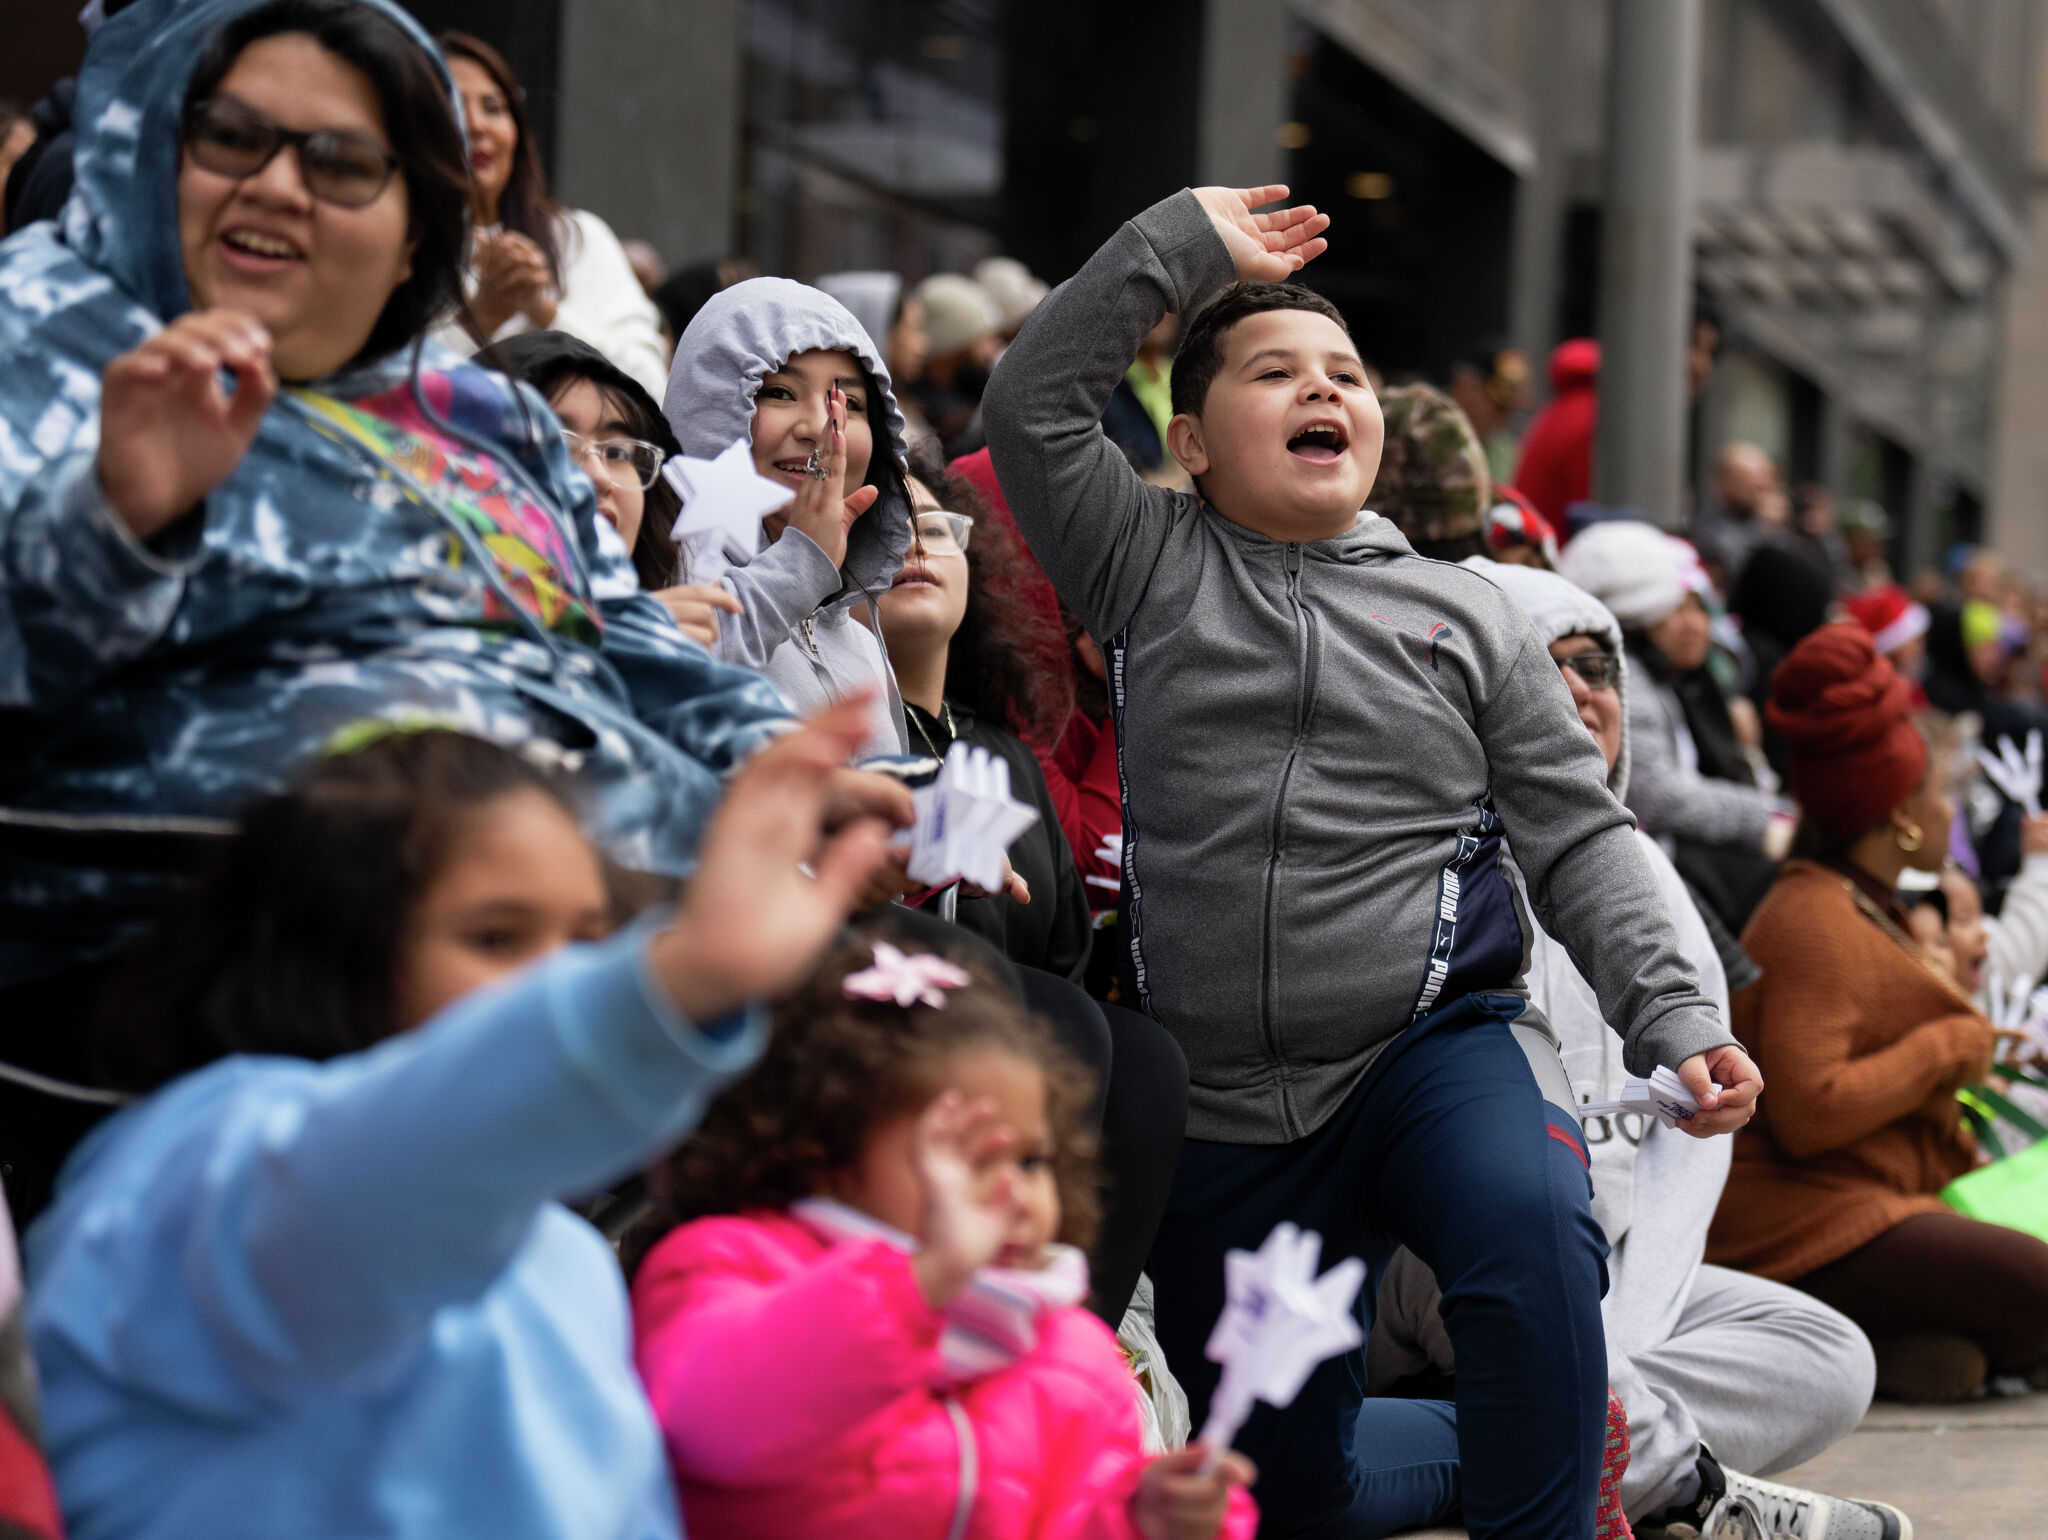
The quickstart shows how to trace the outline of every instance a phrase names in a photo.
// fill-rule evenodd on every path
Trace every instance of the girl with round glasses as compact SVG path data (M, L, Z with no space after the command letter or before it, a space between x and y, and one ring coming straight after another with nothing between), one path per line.
M516 335L479 353L478 361L538 390L561 421L570 461L589 477L596 492L598 512L628 546L640 586L663 604L680 629L710 651L717 646L720 614L738 613L739 602L721 586L679 582L677 547L671 534L681 502L676 491L659 475L668 458L680 452L673 431L640 384L585 342L557 330Z

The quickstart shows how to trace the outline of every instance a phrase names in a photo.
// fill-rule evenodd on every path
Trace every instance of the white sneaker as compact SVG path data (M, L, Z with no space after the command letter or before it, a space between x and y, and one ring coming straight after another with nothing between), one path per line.
M1721 1467L1703 1450L1700 1462L1701 1494L1683 1513L1669 1511L1643 1523L1644 1534L1661 1533L1671 1540L1914 1540L1911 1519L1891 1505L1864 1499L1846 1499L1777 1483Z

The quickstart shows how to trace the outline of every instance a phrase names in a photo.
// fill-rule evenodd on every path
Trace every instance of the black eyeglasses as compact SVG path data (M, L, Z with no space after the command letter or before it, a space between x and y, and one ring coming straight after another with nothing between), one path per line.
M376 200L401 164L396 155L360 135L331 130L291 131L263 114L231 98L211 98L193 105L185 120L183 141L194 163L208 172L240 180L255 176L287 145L294 150L306 189L316 199L340 207L359 210Z
M1588 651L1555 660L1560 668L1573 671L1592 689L1617 690L1622 678L1622 660L1617 654L1601 651Z

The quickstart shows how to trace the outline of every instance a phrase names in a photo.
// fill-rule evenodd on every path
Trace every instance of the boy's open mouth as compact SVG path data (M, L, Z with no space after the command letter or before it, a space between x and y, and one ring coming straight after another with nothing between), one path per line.
M1299 430L1288 440L1287 447L1290 453L1313 463L1328 464L1341 459L1348 448L1348 437L1342 425L1336 422L1325 420L1310 423Z

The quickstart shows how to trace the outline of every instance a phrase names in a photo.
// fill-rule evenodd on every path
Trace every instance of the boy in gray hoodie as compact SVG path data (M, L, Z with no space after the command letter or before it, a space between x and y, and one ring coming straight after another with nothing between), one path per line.
M1474 1536L1591 1536L1607 1392L1599 1310L1604 1244L1590 1212L1584 1148L1556 1052L1520 987L1532 929L1499 857L1509 829L1539 915L1593 981L1635 1073L1674 1065L1702 1101L1694 1132L1727 1132L1745 1121L1761 1083L1677 949L1657 887L1555 666L1524 616L1479 575L1417 557L1396 530L1361 507L1376 472L1382 425L1347 329L1327 301L1284 280L1322 250L1326 219L1306 208L1256 215L1285 188L1182 192L1129 222L1035 314L1003 358L985 402L994 466L1035 556L1109 658L1122 775L1127 930L1139 998L1187 1050L1192 1080L1188 1142L1153 1259L1162 1341L1200 1416L1216 1379L1201 1346L1222 1302L1222 1253L1256 1246L1284 1218L1322 1231L1330 1257L1410 1246L1444 1284L1444 1318L1461 1365L1453 1450L1448 1407L1360 1400L1356 1358L1323 1365L1290 1409L1257 1412L1239 1443L1260 1462L1267 1533L1367 1536L1444 1517L1459 1504ZM1142 483L1098 429L1103 406L1151 327L1169 310L1190 318L1176 365L1169 448L1197 482L1192 496Z

